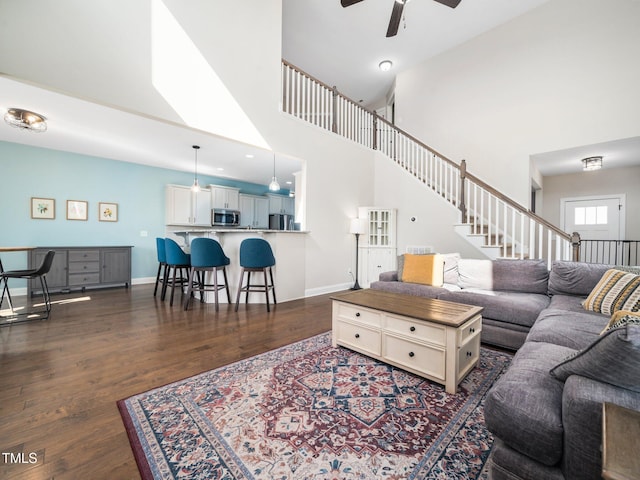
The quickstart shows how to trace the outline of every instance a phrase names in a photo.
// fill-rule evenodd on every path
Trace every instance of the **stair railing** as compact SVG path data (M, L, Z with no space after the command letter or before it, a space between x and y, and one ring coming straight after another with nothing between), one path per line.
M546 259L548 266L555 260L570 260L576 255L572 251L571 236L535 214L470 173L464 160L459 165L373 112L369 111L340 93L335 86L331 87L291 64L282 60L282 111L319 127L333 132L367 147L381 152L448 202L460 209L462 223L470 225L474 234L486 236L486 246L500 248L500 257L517 259L530 258Z

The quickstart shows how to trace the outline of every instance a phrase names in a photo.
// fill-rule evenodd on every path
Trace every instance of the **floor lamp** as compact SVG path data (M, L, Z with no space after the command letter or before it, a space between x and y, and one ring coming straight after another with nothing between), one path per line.
M351 219L350 229L350 233L355 234L356 240L356 263L355 270L356 268L355 277L355 281L354 285L350 290L357 290L361 289L361 288L358 282L358 273L359 267L358 263L359 259L358 257L359 253L359 235L365 233L366 227L364 219L356 218Z

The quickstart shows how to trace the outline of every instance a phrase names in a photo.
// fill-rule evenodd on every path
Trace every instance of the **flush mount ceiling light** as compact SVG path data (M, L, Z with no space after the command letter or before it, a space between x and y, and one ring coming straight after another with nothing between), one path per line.
M602 168L602 156L592 156L594 157L589 157L582 159L583 167L583 171L590 171L597 170Z
M195 161L194 178L194 182L191 188L192 192L198 192L200 191L200 187L198 182L197 169L197 153L200 148L201 147L197 145L193 145L192 148L194 149L195 155Z
M388 60L384 60L379 63L379 67L381 71L388 71L392 68L393 64L392 61Z
M4 117L5 122L11 126L17 128L34 132L43 132L47 130L46 118L42 115L30 111L17 108L9 108Z
M270 191L278 191L280 190L280 186L277 180L275 172L275 154L274 152L273 161L273 176L268 188L269 188Z

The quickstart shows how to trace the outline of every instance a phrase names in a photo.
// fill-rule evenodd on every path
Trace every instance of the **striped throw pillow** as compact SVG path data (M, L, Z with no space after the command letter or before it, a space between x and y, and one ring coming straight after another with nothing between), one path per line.
M640 275L613 269L606 271L600 280L583 303L584 308L587 310L607 315L611 315L615 312L621 310L636 312L640 311Z
M640 312L636 312L636 313L624 310L620 310L615 312L611 317L609 322L606 326L601 333L601 336L609 330L622 327L629 324L633 324L640 325Z

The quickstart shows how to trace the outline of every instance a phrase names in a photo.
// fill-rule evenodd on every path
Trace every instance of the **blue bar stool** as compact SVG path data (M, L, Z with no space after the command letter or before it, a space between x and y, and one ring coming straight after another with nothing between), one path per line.
M216 240L208 238L197 238L192 241L190 253L191 257L191 272L190 270L187 292L187 297L184 303L184 309L188 310L190 301L194 291L199 291L202 304L204 301L204 292L209 291L215 291L215 310L219 311L218 291L222 289L226 290L227 298L227 302L231 303L226 271L225 267L230 264L230 259L225 255L221 246ZM206 284L206 272L212 272L213 280L212 284ZM218 284L218 269L222 271L224 279L224 284ZM197 272L198 277L198 281L194 281L194 277Z
M272 266L275 265L275 259L270 244L265 240L258 238L250 238L242 241L240 247L240 260L241 272L239 286L236 300L235 311L239 310L238 309L241 292L245 292L245 304L248 300L249 292L265 292L266 300L267 311L270 312L269 295L269 290L271 290L273 295L273 303L276 304L276 298L272 270ZM263 272L264 280L264 284L251 284L251 272ZM242 285L245 272L247 273L247 284L243 287ZM267 270L269 274L270 284L267 279Z
M164 289L165 280L167 273L166 255L165 244L165 238L156 238L157 255L157 259L159 264L158 269L155 285L154 292L154 297L156 296L158 288L159 283L163 283L163 291ZM161 297L164 299L164 296Z
M176 285L180 285L181 290L181 294L184 294L183 286L187 284L189 273L191 267L190 262L190 255L185 253L179 245L173 240L169 238L165 238L166 268L167 268L163 287L162 300L164 300L168 284L171 284L171 290L170 305L173 305L174 292ZM172 271L172 276L170 280L169 279ZM177 272L180 272L178 277Z

